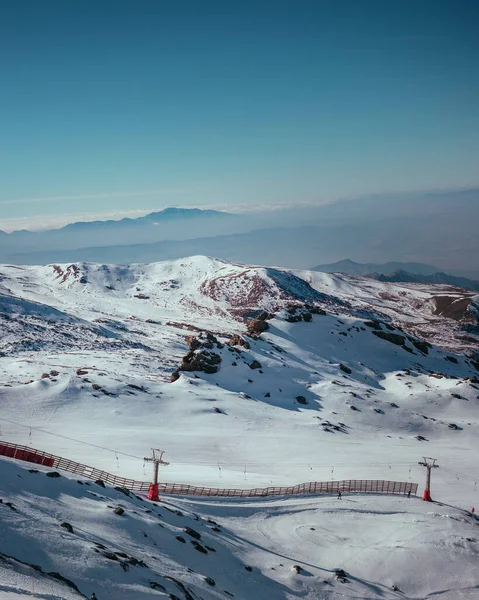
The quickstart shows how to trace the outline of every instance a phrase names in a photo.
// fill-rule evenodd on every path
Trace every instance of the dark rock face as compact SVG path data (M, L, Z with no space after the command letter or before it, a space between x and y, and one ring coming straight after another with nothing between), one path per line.
M257 336L269 329L269 325L266 321L258 319L254 319L248 323L247 329L249 334L253 336Z
M180 375L178 371L174 371L170 376L170 382L173 383L179 379L180 377Z
M59 526L65 529L70 533L73 533L73 529L72 525L66 522L64 522Z
M202 350L198 352L191 351L184 357L179 370L188 371L200 371L208 374L212 374L217 372L222 359L220 355L214 352L207 350Z
M105 483L100 479L99 479L95 481L95 485L96 484L101 487L104 488L105 488Z
M348 374L351 374L352 372L352 370L348 367L341 363L339 365L340 370Z
M428 349L432 347L429 343L424 341L416 340L409 338L412 343L416 348L418 350L424 354L428 355Z
M297 395L296 400L299 404L303 404L304 405L309 404L304 396L298 396Z
M199 533L195 530L187 526L183 528L183 530L184 532L195 539L198 540L201 538L201 534Z
M58 478L62 476L57 472L49 472L45 474L47 475L46 476L50 478Z
M403 346L405 342L405 337L401 335L380 331L373 331L373 334L380 338L388 341L394 344L399 346Z
M379 321L371 320L369 321L365 321L364 324L369 327L379 331L381 330L381 325Z
M261 363L259 361L255 360L253 362L249 364L250 369L254 370L257 369L261 369L262 367Z
M118 507L114 509L114 513L119 516L121 516L123 515L125 511L120 507Z

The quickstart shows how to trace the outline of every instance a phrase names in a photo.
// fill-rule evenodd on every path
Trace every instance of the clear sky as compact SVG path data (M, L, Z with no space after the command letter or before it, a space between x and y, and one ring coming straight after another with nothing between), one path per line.
M479 181L479 2L475 0L130 0L17 0L0 4L0 228L35 227L40 215L42 222L130 214L171 205L234 207L256 204L310 201L375 192L477 185Z

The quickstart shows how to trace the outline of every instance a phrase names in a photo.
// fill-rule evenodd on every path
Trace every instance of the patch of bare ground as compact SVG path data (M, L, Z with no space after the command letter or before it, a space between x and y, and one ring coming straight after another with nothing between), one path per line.
M201 293L214 300L227 299L230 305L235 308L243 307L256 306L260 305L263 297L272 295L272 288L264 279L257 275L251 275L249 271L246 272L222 277L219 277L203 282L200 287Z
M462 297L452 296L434 296L433 298L436 307L432 314L453 319L457 321L461 321L467 318L471 318L468 312L468 308L472 302L473 296L471 295Z

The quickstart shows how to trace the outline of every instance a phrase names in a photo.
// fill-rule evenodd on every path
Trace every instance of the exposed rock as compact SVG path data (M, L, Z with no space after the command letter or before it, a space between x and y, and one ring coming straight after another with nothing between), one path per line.
M201 538L201 534L196 531L193 529L187 526L183 528L183 531L189 535L190 536L198 540Z
M412 339L414 338L409 338L412 344L421 352L426 355L428 354L428 350L433 346L429 343L424 341L416 340Z
M191 540L191 543L196 550L201 553L206 554L209 552L200 544L195 540Z
M186 543L186 541L183 536L177 535L176 538L179 542Z
M170 382L173 383L179 379L180 377L180 375L178 371L174 371L170 376Z
M95 481L95 485L96 484L101 487L104 488L105 488L105 482L104 484L103 480L99 479Z
M235 334L230 337L230 339L225 343L229 346L241 346L245 348L245 349L249 349L250 345L248 341L244 340L244 338L237 334Z
M78 370L77 368L76 374L80 376L80 375L84 375L88 374L88 371L84 369L79 368Z
M381 325L379 321L373 320L368 320L370 321L365 321L364 324L365 325L376 330L381 330Z
M305 404L309 404L308 403L307 399L303 396L302 397L301 395L296 397L296 401L300 404L307 405Z
M195 350L201 347L201 343L196 336L186 336L185 340L189 348L194 351Z
M394 344L399 346L403 346L405 342L405 337L401 335L380 331L373 331L373 334L380 338L388 341Z
M217 584L216 583L213 579L209 577L205 577L205 582L209 585L213 587Z
M457 364L458 362L457 358L453 356L446 356L445 359L446 360L453 363Z
M269 329L269 325L266 321L258 319L254 319L248 323L247 327L249 335L253 336L257 336Z
M45 474L47 475L46 476L50 478L59 478L62 476L57 472L49 472Z
M307 322L311 322L312 320L312 314L309 312L304 312L302 316L304 321Z
M351 374L352 372L352 370L348 367L341 363L339 365L339 369L348 374Z
M298 574L301 574L303 570L301 566L297 565L293 565L292 569Z
M159 591L164 593L166 592L166 588L160 584L154 581L150 581L149 584L151 589L159 590Z
M120 507L116 507L114 510L114 513L119 516L121 516L125 513L124 509Z
M201 350L197 352L190 351L183 359L182 363L178 370L189 371L200 371L209 374L215 373L219 370L218 366L222 359L220 355L214 352L207 350Z
M60 524L60 528L61 527L65 529L70 533L74 533L72 525L66 522L64 522Z
M257 369L261 369L262 367L261 363L259 361L255 360L253 362L249 364L250 369L254 369L253 370Z
M346 583L348 581L347 577L347 573L342 569L338 569L335 571L336 579L342 583Z

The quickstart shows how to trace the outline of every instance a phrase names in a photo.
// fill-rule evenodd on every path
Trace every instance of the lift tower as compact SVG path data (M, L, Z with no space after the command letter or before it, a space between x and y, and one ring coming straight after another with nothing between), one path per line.
M436 464L437 459L429 457L423 457L423 461L420 461L418 464L426 468L427 469L426 480L426 486L424 491L423 500L426 501L432 501L430 490L431 486L431 470L440 466Z
M152 456L143 458L145 461L153 463L153 480L151 484L149 489L148 498L153 501L159 501L159 490L158 477L159 465L167 466L170 462L163 461L162 457L165 451L158 449L152 448Z

